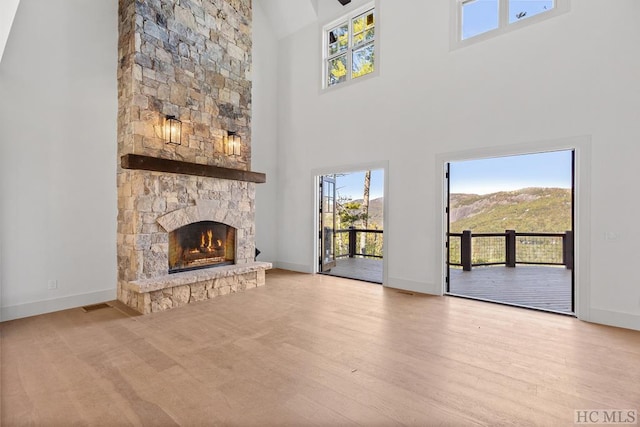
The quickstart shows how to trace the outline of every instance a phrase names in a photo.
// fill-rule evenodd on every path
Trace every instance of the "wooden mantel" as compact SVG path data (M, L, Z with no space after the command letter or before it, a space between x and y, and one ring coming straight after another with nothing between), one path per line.
M121 168L128 169L143 170L161 172L199 176L241 181L259 183L266 183L266 174L258 172L248 171L194 163L176 160L166 159L134 154L126 154L121 157Z

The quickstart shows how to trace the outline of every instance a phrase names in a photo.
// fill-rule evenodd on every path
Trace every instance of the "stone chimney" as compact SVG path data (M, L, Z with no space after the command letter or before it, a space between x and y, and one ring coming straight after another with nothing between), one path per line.
M251 70L251 0L119 0L119 95L118 146L120 155L132 153L246 170L250 170ZM166 115L172 115L182 121L182 145L166 144L161 131ZM237 132L242 138L241 156L224 156L223 139L229 131Z
M118 156L137 155L152 159L169 159L193 166L221 167L238 171L250 171L251 149L251 0L119 0L118 127ZM222 179L174 171L128 169L118 168L118 299L143 313L165 309L264 283L264 264L261 279L252 268L255 252L254 207L255 183L242 180ZM236 228L235 266L221 267L212 273L168 275L168 233L176 227L201 221L217 221ZM182 122L181 144L168 144L164 137L165 116L174 116ZM240 155L226 155L223 143L228 131L237 133L242 140Z

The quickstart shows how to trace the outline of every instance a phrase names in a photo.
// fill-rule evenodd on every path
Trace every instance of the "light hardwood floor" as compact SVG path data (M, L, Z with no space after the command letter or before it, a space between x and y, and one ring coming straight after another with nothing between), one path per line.
M86 313L78 308L1 324L2 425L68 426L73 425L239 425L269 426L274 425L573 425L574 409L640 409L640 332L589 324L570 317L450 297L412 295L366 283L320 275L313 276L275 270L269 272L264 287L146 316L129 316L112 307Z

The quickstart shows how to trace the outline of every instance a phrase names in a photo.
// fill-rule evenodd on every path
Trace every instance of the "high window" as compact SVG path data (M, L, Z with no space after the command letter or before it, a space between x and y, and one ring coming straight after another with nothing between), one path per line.
M323 32L323 87L328 88L373 73L375 69L376 43L376 14L373 5L359 9L324 27Z
M457 22L454 27L456 44L462 45L471 39L480 40L514 29L523 25L531 24L557 15L568 10L568 0L451 0L456 9Z

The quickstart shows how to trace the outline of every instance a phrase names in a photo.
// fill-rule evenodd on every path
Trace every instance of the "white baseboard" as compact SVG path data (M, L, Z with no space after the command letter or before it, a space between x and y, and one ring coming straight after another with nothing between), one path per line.
M388 281L384 285L387 287L426 294L442 296L442 292L441 287L437 284L433 283L419 282L403 279L388 277Z
M636 315L627 313L591 308L590 311L589 322L624 328L638 330L640 330L640 315Z
M290 263L284 262L274 262L273 264L275 269L276 268L309 274L313 274L312 268L310 266Z
M58 311L79 307L86 305L100 303L116 299L117 295L117 289L112 289L52 299L4 307L0 307L0 321L6 321L48 313Z

